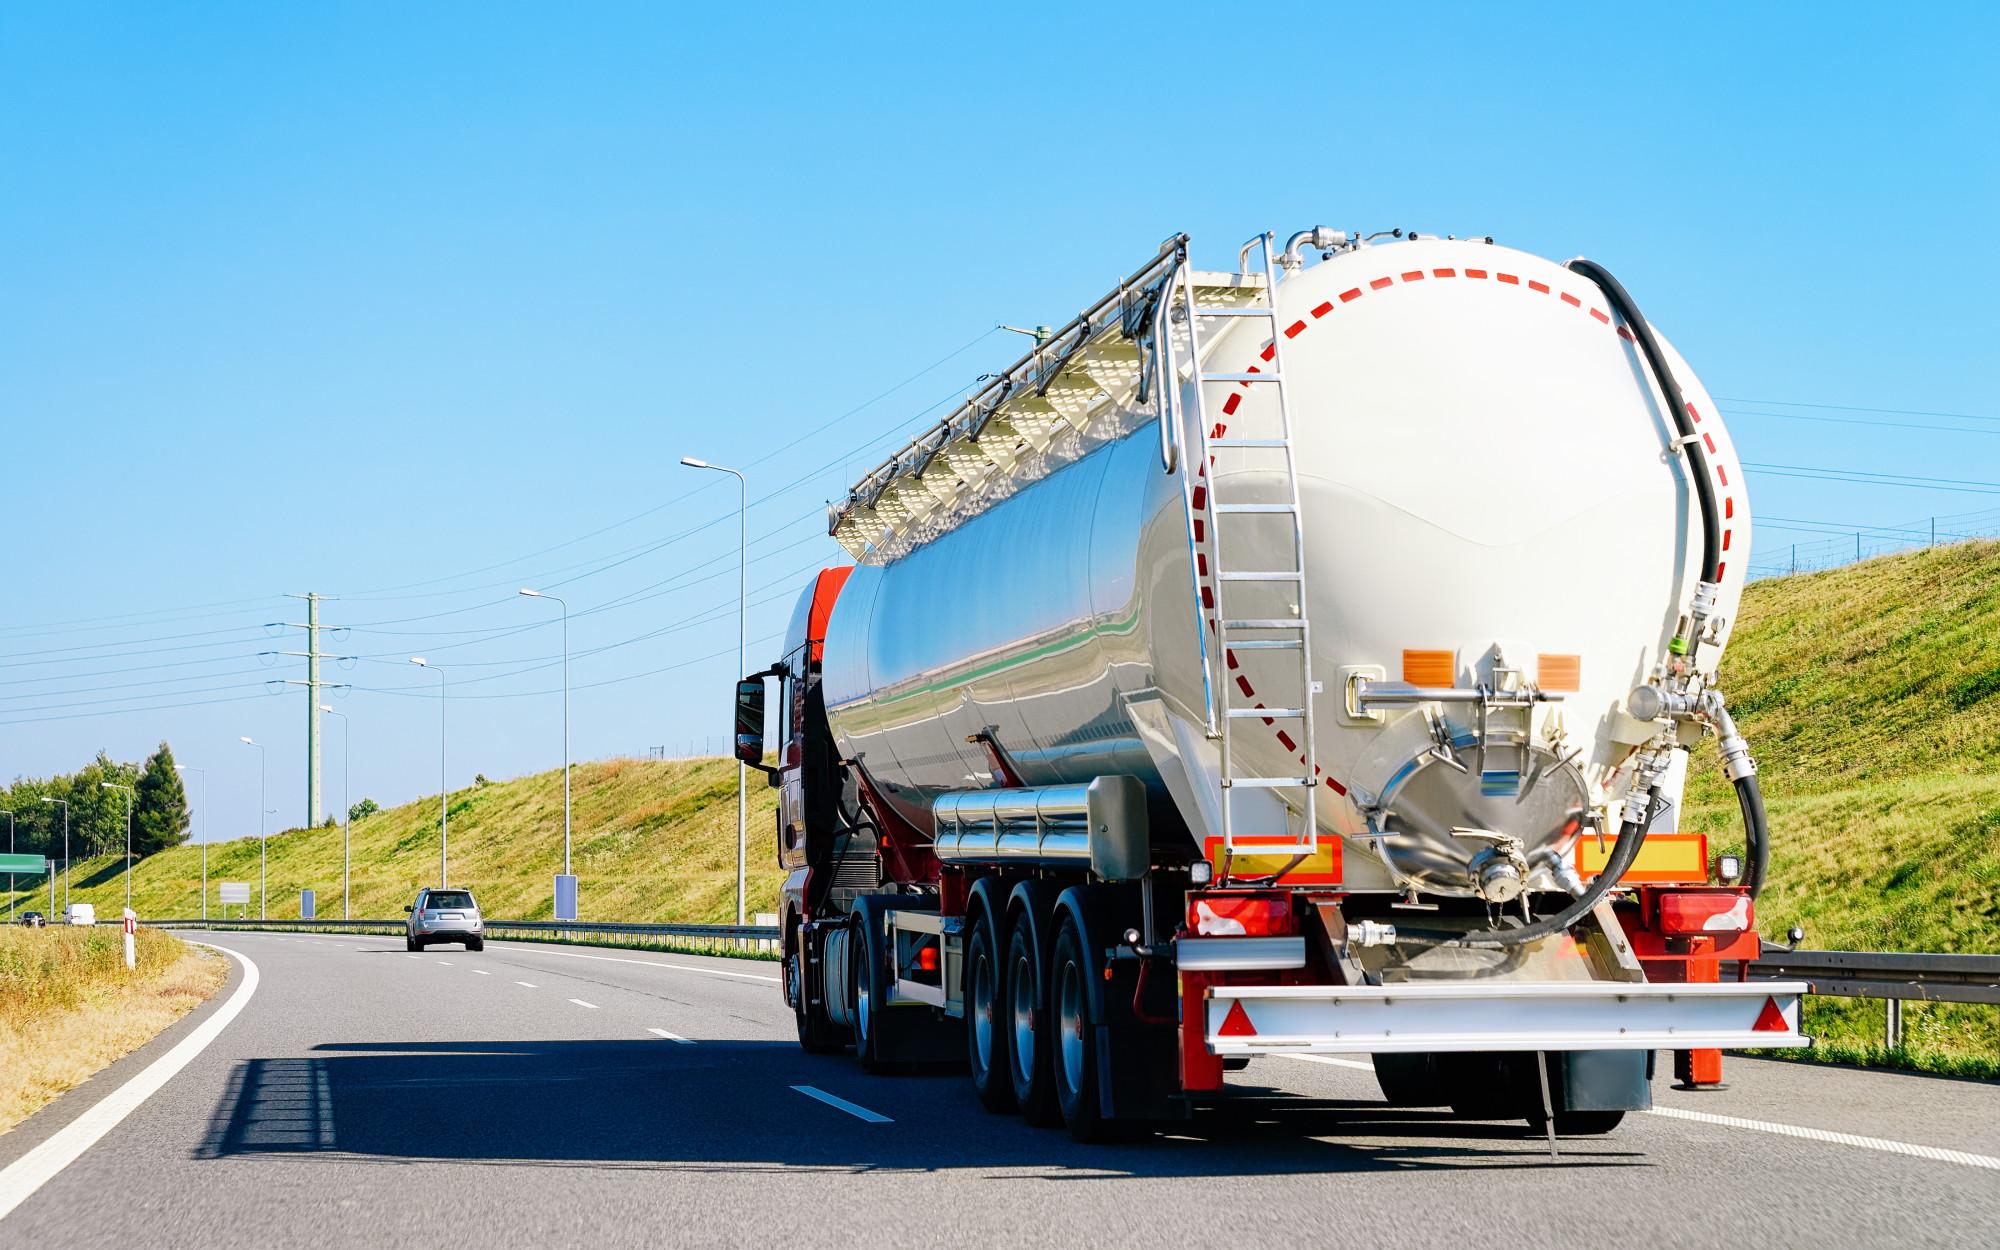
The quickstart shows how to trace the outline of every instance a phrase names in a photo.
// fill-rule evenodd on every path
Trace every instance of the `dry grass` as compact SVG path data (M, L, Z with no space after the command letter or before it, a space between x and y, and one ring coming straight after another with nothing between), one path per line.
M122 934L112 928L0 929L0 1134L8 1130L45 1104L144 1043L213 994L226 978L226 961L212 952L192 947L164 933L141 932L137 946L137 967L129 972L123 967Z

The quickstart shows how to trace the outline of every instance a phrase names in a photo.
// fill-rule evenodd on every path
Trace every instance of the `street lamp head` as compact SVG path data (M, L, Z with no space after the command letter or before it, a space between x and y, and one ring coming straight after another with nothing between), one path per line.
M415 665L428 667L427 660L423 657L411 657L409 662Z
M319 704L319 710L324 713L339 715L329 704Z
M243 736L238 740L245 744L254 746L258 745L250 736Z
M534 589L524 587L519 590L519 595L529 597L538 598L542 597L542 593Z
M708 462L692 456L683 456L680 462L684 466L704 469L712 467Z

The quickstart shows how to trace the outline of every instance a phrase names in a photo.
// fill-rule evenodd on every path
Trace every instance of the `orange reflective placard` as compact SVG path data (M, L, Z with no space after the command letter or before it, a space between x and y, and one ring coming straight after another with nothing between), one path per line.
M1632 866L1623 876L1622 881L1637 884L1707 883L1707 860L1706 835L1697 833L1655 833L1647 836ZM1587 879L1599 874L1615 850L1618 838L1607 835L1601 851L1595 835L1587 833L1577 839L1575 861L1579 875Z
M1321 835L1317 852L1299 861L1296 867L1278 879L1280 885L1338 885L1341 881L1341 843L1337 837ZM1290 855L1261 855L1254 853L1258 838L1238 838L1230 870L1236 878L1256 878L1269 877L1280 872L1297 857ZM1209 836L1205 841L1204 851L1220 880L1223 869L1222 838ZM1284 839L1272 838L1263 840L1282 845L1287 844Z
M1405 683L1422 688L1450 688L1456 684L1456 653L1449 650L1404 649L1402 653L1402 678Z

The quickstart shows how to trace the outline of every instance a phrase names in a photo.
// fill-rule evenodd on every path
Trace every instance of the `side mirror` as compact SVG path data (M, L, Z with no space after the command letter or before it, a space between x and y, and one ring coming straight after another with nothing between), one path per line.
M761 766L764 754L765 686L761 679L745 679L738 682L736 688L736 721L735 756L740 762L755 766Z
M414 910L413 906L407 906L403 909L406 914L412 914Z

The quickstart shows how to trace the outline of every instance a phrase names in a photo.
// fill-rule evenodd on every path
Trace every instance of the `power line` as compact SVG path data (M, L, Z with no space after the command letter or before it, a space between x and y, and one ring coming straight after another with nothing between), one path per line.
M1801 407L1827 410L1860 412L1887 415L1919 416L2000 422L2000 416L1954 412L1865 407L1858 406L1763 399L1732 398L1720 396L1712 396L1718 403L1758 404L1775 407Z

